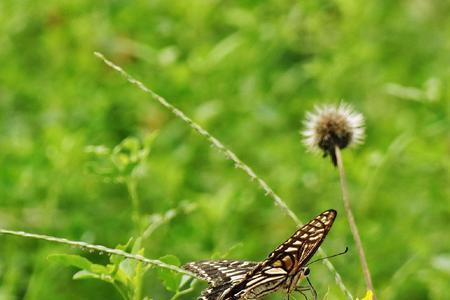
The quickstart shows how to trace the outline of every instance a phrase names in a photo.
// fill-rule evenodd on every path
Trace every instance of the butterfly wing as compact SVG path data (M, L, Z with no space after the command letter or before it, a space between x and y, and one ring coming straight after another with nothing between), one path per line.
M208 287L207 289L203 290L200 296L197 300L219 300L221 295L227 290L230 288L231 284L225 284L220 286L214 287Z
M262 264L265 266L269 265L274 267L278 267L282 266L287 271L295 270L305 265L316 252L331 228L337 214L336 210L327 210L316 217L303 226L292 235L289 239L274 250ZM293 264L289 263L290 260Z
M294 288L301 277L301 270L317 250L329 231L337 214L335 210L327 210L310 221L295 232L291 237L272 252L267 259L259 264L254 268L239 282L223 293L221 300L236 299L256 299L273 292L281 288L285 288L289 292Z
M243 280L248 272L249 272L259 264L256 262L229 260L204 260L206 261L192 262L187 264L182 267L197 275L202 279L206 280L209 284L208 289L203 290L198 300L218 300L223 293L231 288L235 284Z
M192 262L187 264L183 266L183 268L196 274L201 278L207 281L209 285L213 287L222 285L225 283L235 283L241 281L245 276L248 272L255 268L259 264L256 262L245 261L229 260L206 260L204 261Z

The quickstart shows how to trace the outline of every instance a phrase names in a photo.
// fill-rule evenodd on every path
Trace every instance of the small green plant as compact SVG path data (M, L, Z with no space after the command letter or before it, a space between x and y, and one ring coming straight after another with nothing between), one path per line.
M106 254L110 256L109 263L105 265L96 264L79 255L71 255L63 254L51 255L49 258L57 262L67 265L76 267L82 270L74 275L74 279L94 279L104 281L112 284L119 292L124 299L141 300L141 295L142 279L146 272L153 267L159 270L158 276L168 291L174 292L172 299L174 299L193 290L197 280L190 278L199 278L194 274L179 267L180 264L178 258L171 256L165 256L158 260L145 258L142 254L144 250L141 246L141 239L139 238L134 241L131 238L126 245L120 245L113 249L100 245L95 245L80 241L75 241L57 237L3 229L0 229L0 234L29 238L62 244L101 254ZM132 253L125 251L131 248ZM152 299L145 296L143 299Z
M50 255L49 259L62 264L82 269L72 276L74 280L93 279L103 281L113 285L124 300L150 300L151 298L146 296L142 297L142 283L144 275L155 266L132 258L127 258L120 255L110 255L108 264L104 265L96 264L84 257L79 255L60 254ZM172 299L176 299L180 296L188 293L192 291L198 281L190 276L172 270L161 268L157 268L156 272L158 277L168 291L173 292ZM124 245L118 245L116 249L124 251L137 255L144 255L144 249L141 245L142 240L139 238L135 240L131 239ZM172 266L180 266L180 261L176 256L168 255L158 259L162 262Z
M141 298L141 287L142 279L145 274L152 266L146 265L142 262L116 255L109 256L109 263L105 265L96 264L84 257L79 255L59 254L49 256L50 259L63 264L81 269L72 278L77 280L86 279L94 279L103 281L112 284L124 300L150 299L148 298ZM124 245L118 245L116 249L126 251L130 248L132 254L142 255L144 250L141 246L141 240L137 238L134 242L131 238L128 243Z
M143 139L142 143L138 138L132 137L128 137L114 147L110 148L106 146L86 146L86 152L92 155L92 160L86 165L89 171L99 175L107 182L122 184L126 186L132 205L132 219L136 230L140 235L144 229L144 219L140 212L140 201L137 189L140 170L144 169L145 162L150 153L152 144L157 136L156 131Z
M142 142L134 137L128 137L111 149L105 146L87 146L85 151L93 156L87 166L89 171L102 177L105 182L109 183L124 184L127 189L133 208L132 218L138 237L130 239L126 245L119 245L115 248L136 255L143 256L145 250L142 246L142 241L150 236L154 231L158 227L174 218L180 212L189 212L196 207L183 201L178 209L172 209L163 214L153 214L149 216L145 216L140 213L140 200L137 190L139 179L139 172L143 167L150 153L152 144L157 135L153 133L145 138ZM112 284L124 300L151 300L146 296L142 297L142 286L144 275L156 265L146 264L141 261L119 255L109 255L109 263L105 265L96 264L81 255L57 254L49 257L54 261L81 269L72 278L77 280L86 279L96 279ZM167 290L173 293L172 300L193 291L197 281L190 276L176 271L163 268L157 268L157 275ZM179 267L181 264L177 256L167 255L158 260L170 266Z
M188 276L169 270L161 268L157 270L158 277L163 283L165 287L168 291L173 292L173 296L169 300L174 300L179 298L181 296L189 293L194 290L198 280L192 278ZM181 265L180 261L176 256L172 255L167 255L160 258L160 260L171 265L179 266Z

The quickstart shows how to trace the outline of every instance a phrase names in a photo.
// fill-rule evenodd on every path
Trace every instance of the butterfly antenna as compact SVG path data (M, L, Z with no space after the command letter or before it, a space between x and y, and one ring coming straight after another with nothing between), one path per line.
M345 250L339 253L329 256L317 259L313 261L308 263L306 266L310 265L314 263L322 260L331 258L345 254L348 252L348 247L346 247Z

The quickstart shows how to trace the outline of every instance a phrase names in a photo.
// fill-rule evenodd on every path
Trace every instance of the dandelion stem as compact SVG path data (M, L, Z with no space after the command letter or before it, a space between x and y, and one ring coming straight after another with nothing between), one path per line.
M344 207L353 237L357 248L367 287L367 288L373 292L373 299L376 300L370 272L369 269L366 258L362 243L356 223L350 206L349 196L346 176L341 153L339 146L335 146L335 151L337 164L339 171L340 178L340 182Z

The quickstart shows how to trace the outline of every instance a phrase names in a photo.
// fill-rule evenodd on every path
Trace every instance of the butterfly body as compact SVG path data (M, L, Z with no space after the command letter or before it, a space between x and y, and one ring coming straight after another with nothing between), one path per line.
M305 266L317 250L332 226L336 215L336 210L327 210L310 221L299 229L286 241L269 254L268 258L260 263L253 262L226 260L193 262L183 266L188 270L196 274L201 278L207 280L210 286L204 291L198 300L237 300L258 299L281 289L289 294L295 291L299 283L307 274Z

